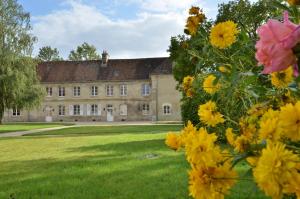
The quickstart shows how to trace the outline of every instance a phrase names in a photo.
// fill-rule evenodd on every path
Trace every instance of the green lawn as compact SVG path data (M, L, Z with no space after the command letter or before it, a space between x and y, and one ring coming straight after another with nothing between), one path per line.
M5 123L7 124L0 125L0 133L14 132L19 131L25 131L29 130L38 129L48 128L62 126L66 125L70 125L71 124L53 123Z
M165 126L138 126L104 127L82 127L60 130L50 133L54 135L61 134L61 136L46 136L40 135L14 138L0 138L0 198L33 199L132 199L188 199L187 182L187 171L189 167L185 160L183 152L173 152L164 145L164 138L167 130L175 131L181 128L177 125L167 125ZM229 198L263 198L256 195L252 182L244 181L237 185L233 191L234 195ZM238 167L240 173L245 172L246 166Z

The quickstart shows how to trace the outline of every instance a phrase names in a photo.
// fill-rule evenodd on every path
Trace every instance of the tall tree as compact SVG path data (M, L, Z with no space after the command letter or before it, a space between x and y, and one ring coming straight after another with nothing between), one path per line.
M5 109L16 108L20 109L25 108L30 108L40 103L43 95L43 91L39 83L36 71L37 62L31 58L33 45L36 39L35 37L31 35L30 17L29 13L25 12L20 4L18 4L17 0L1 0L0 3L0 123L2 120Z
M76 50L72 50L69 55L69 59L74 61L87 60L95 60L100 59L100 55L97 52L97 51L96 47L85 42L82 45L78 46Z
M59 52L57 48L53 48L53 49L49 46L45 46L39 49L39 53L37 57L39 59L43 61L53 61L64 60L59 56Z

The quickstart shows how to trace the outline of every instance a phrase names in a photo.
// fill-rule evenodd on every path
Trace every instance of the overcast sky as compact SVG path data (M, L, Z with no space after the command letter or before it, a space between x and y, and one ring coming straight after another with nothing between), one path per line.
M227 2L227 0L125 0L19 0L25 10L31 13L31 18L33 29L33 34L38 37L34 52L36 55L40 47L49 45L58 49L63 57L67 58L69 52L77 46L85 42L95 45L100 54L104 48L110 54L110 58L132 58L168 56L167 50L170 42L170 37L183 33L183 31L188 10L191 5L199 6L203 9L208 17L212 18L216 15L218 3Z

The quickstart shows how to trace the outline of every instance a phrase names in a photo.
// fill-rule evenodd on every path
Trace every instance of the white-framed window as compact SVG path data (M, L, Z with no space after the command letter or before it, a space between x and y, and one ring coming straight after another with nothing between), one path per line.
M169 104L164 104L163 107L163 114L166 115L171 115L171 110L172 112L171 108L171 105Z
M76 96L80 96L80 87L79 86L75 86L73 89L73 95Z
M47 97L51 97L52 95L52 87L46 87L46 89Z
M142 96L149 96L150 94L150 85L148 84L142 84L142 87L141 92Z
M113 96L113 87L114 89L113 85L106 85L106 95L109 96Z
M65 87L59 87L58 90L58 96L60 97L64 97L65 95Z
M14 108L12 113L14 117L15 116L20 116L20 110L15 108Z
M127 115L127 104L121 104L120 107L120 115L125 116Z
M96 104L92 104L91 107L91 115L98 115L98 105Z
M81 110L80 109L80 105L74 105L73 108L73 115L80 115Z
M121 86L120 84L120 96L127 96L127 85L126 84L122 84Z
M65 114L65 106L63 105L59 105L58 108L58 115L60 116L64 116Z
M144 115L148 115L150 111L150 105L145 103L146 104L142 104L142 114Z
M98 86L92 86L91 89L91 95L93 96L97 96L98 94Z

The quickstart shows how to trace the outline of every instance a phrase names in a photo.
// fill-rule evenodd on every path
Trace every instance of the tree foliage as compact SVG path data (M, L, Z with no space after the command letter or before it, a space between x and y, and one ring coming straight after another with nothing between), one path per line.
M59 52L57 48L52 48L49 46L45 46L39 49L39 53L37 57L39 59L42 61L53 61L64 60L60 57Z
M183 78L188 75L194 76L195 73L204 74L217 71L217 67L229 62L242 70L259 70L255 61L254 54L255 53L254 49L255 41L257 37L256 33L256 29L269 18L272 17L279 11L268 5L266 0L260 0L251 4L248 0L235 0L225 3L219 4L216 20L207 20L199 26L196 34L192 36L181 35L171 38L171 44L169 48L170 56L174 66L173 71L174 76L178 83L178 89L182 91L180 87L183 81ZM237 43L231 48L225 51L223 55L210 45L209 36L210 30L213 25L217 23L226 21L231 20L238 24L238 27L242 29L243 34L238 35L243 43ZM183 93L182 104L182 116L184 121L193 120L195 125L198 120L197 115L197 109L193 109L191 110L189 105L193 106L201 103L204 96L196 96L191 99L187 97ZM243 76L235 81L246 81L244 82L252 81L251 77ZM235 87L234 86L225 92L231 93L234 92ZM246 84L240 84L240 86L246 86ZM228 56L231 59L227 60Z
M86 60L95 60L100 59L100 55L97 52L97 51L96 47L85 42L82 45L78 46L76 50L72 50L69 55L69 60L75 61Z
M31 58L33 46L33 44L37 39L31 35L30 17L29 13L25 12L20 4L18 4L17 0L1 0L0 3L0 121L2 120L5 109L16 108L20 109L23 108L29 108L39 104L42 98L43 93L37 77L36 70L37 62Z

